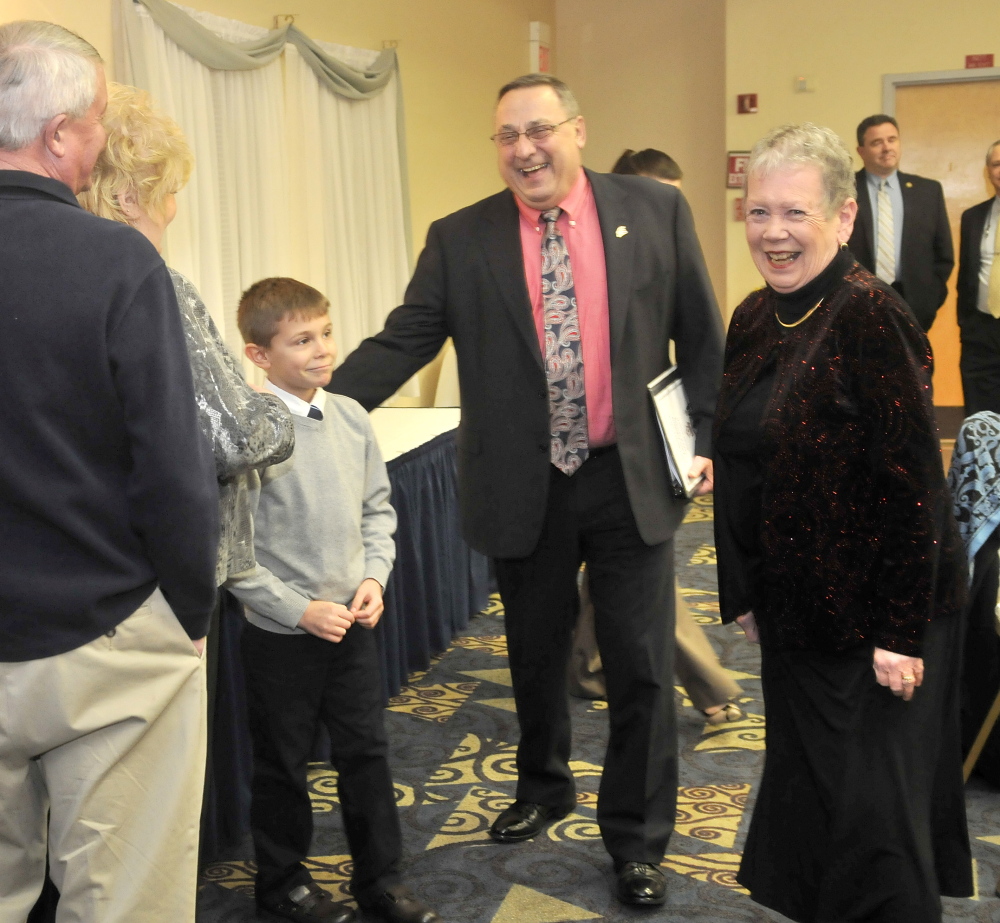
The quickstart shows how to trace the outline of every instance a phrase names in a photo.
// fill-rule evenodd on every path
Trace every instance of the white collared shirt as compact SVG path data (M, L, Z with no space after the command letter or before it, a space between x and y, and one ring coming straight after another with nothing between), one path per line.
M1000 196L996 196L988 213L981 242L980 254L979 289L977 304L978 310L983 313L990 314L988 307L988 294L991 269L996 249L996 236L998 221L1000 221Z
M321 414L325 408L326 392L322 389L318 389L314 395L311 404L275 385L268 379L265 384L267 388L284 402L290 413L303 417L308 417L310 407L315 407Z

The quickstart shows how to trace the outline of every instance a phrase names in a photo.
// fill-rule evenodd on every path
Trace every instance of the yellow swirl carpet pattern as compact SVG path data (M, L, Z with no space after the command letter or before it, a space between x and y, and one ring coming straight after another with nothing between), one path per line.
M675 832L662 863L669 889L665 907L653 911L622 907L613 896L614 877L595 818L606 732L606 702L571 699L574 725L573 763L579 796L574 810L530 843L497 845L488 836L489 825L513 799L517 732L500 601L496 598L424 673L411 675L408 685L389 704L387 716L397 801L404 831L407 881L449 923L572 923L578 921L682 920L697 923L776 921L778 917L754 905L734 880L765 752L766 723L760 691L758 654L737 629L719 622L710 497L694 501L676 541L677 574L689 608L706 630L723 663L742 688L740 721L708 726L679 685L677 691L680 782ZM1000 797L973 782L969 791L969 814L980 893L973 901L945 900L947 923L1000 923L1000 901L992 896L1000 861ZM308 776L316 829L309 869L319 883L347 901L351 862L339 822L336 772L327 764L314 764ZM198 923L238 923L258 919L253 908L253 850L247 842L237 856L208 868L199 901Z

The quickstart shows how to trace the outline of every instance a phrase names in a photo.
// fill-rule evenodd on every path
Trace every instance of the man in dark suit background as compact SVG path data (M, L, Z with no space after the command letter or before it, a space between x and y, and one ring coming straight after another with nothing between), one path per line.
M676 189L645 178L596 174L581 167L587 128L569 88L553 77L535 74L513 81L501 90L494 117L500 175L509 188L433 223L402 306L391 313L382 332L362 343L335 372L329 388L374 408L435 355L449 336L453 338L459 371L462 413L458 436L460 506L464 534L471 546L493 558L505 611L509 657L520 730L517 799L494 823L490 835L500 843L527 840L575 807L566 676L571 633L578 611L577 572L587 561L599 645L607 674L610 733L597 814L604 842L614 861L620 901L656 905L665 900L665 881L658 867L674 824L677 777L673 679L673 535L683 516L684 502L673 498L662 443L646 384L669 366L672 339L697 435L693 471L706 477L698 491L711 490L710 430L721 371L722 327L687 203Z
M1000 139L991 145L986 154L986 173L997 195L963 212L961 219L960 257L957 287L957 310L961 342L961 370L966 416L985 410L1000 412L1000 262L996 258L998 247L997 226L1000 221Z
M897 122L893 117L882 114L867 117L857 127L857 151L865 167L856 173L858 212L853 232L848 244L858 262L892 286L900 293L925 331L929 330L947 294L947 281L954 265L953 246L942 187L937 181L898 171L901 149Z

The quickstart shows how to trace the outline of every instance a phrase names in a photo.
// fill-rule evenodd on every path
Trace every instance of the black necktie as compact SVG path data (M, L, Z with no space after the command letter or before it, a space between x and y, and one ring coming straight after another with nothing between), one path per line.
M317 420L323 420L323 414L315 405L310 405L307 417Z

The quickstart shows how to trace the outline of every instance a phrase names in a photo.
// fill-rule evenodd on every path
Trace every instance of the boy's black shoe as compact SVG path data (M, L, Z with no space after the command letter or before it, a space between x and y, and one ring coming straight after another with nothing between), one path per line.
M351 923L357 919L352 908L345 904L333 901L330 892L326 891L313 881L295 886L285 893L273 893L257 898L257 905L273 914L298 923Z
M440 917L436 912L425 905L404 885L395 885L376 895L366 895L364 899L358 897L358 904L367 916L388 923L438 923Z
M664 904L666 896L666 881L660 869L654 865L636 861L630 861L616 864L617 882L617 896L622 903L642 906Z

